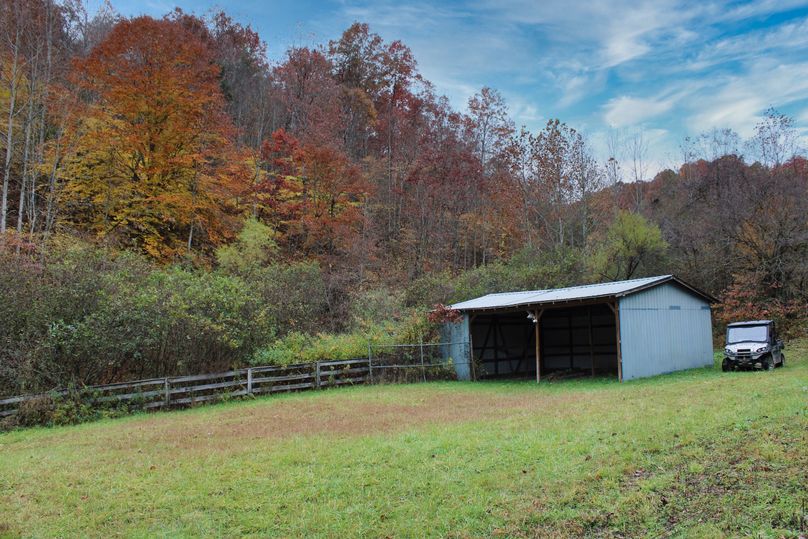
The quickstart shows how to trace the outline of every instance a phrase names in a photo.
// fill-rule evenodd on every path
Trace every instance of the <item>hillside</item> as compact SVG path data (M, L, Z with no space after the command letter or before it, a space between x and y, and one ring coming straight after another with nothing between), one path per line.
M344 536L599 536L603 537L680 536L795 536L808 525L804 513L808 439L808 349L804 343L790 347L787 367L770 372L722 373L716 367L621 384L601 379L545 383L441 383L361 387L233 403L177 412L137 416L70 427L30 429L0 435L0 536L303 536L323 537Z

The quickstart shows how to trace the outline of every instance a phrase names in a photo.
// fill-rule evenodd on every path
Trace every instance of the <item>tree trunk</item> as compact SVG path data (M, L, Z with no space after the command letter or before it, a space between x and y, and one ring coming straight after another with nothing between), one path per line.
M11 72L9 80L9 111L7 121L6 144L6 152L2 190L2 194L0 198L0 234L6 233L7 224L8 194L14 142L13 138L14 126L14 120L18 87L19 55L21 29L18 25L16 32Z
M20 183L19 203L17 217L16 229L18 234L22 233L25 208L27 180L29 172L29 159L33 118L33 113L34 93L32 87L28 97L28 110L26 115L24 135L23 166ZM17 248L19 252L19 243Z

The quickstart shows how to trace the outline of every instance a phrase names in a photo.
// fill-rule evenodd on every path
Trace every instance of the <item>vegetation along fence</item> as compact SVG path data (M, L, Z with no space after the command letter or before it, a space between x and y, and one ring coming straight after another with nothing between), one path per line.
M445 347L457 343L401 345L376 347L369 346L367 358L309 363L281 366L265 366L245 368L217 373L159 378L86 387L78 390L61 389L43 394L26 395L0 399L0 419L14 414L27 402L45 398L62 398L78 395L82 402L94 405L124 405L132 409L155 409L190 406L199 403L245 396L324 388L367 383L413 381L432 379L450 379L454 377L454 360L446 360Z

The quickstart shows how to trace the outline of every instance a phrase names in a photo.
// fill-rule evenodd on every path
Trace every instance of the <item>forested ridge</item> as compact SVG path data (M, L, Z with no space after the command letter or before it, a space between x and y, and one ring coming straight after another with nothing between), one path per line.
M648 148L640 133L613 138L608 159L598 159L585 135L556 118L534 133L516 125L497 89L482 88L458 111L421 75L411 50L401 41L385 41L365 24L355 23L334 39L315 47L291 47L280 61L269 61L264 37L221 11L201 16L175 10L160 18L123 18L108 7L91 14L77 0L8 0L0 4L0 152L2 183L0 222L0 390L2 394L266 363L361 355L369 342L416 342L434 330L424 314L433 306L496 291L543 288L671 273L718 297L717 322L741 318L775 318L792 334L804 327L808 294L808 166L792 119L769 109L748 140L721 126L682 141L681 166L648 177Z

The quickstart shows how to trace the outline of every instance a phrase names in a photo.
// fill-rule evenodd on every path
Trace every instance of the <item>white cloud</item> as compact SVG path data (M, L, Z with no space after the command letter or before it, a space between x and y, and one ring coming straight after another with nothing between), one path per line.
M623 176L623 181L632 181L632 156L631 145L633 140L638 137L642 140L642 144L646 149L646 154L642 160L642 167L645 179L651 179L660 171L670 168L675 169L681 162L680 157L672 150L676 147L675 142L668 130L660 128L619 128L621 129L598 130L588 133L586 137L595 156L602 164L613 156L619 163Z
M585 72L577 72L563 73L554 76L554 80L560 91L561 95L557 102L557 106L561 108L566 108L573 105L589 95L602 89L605 81L604 72L598 72L590 73Z
M739 4L727 10L722 10L715 15L722 20L740 20L774 14L780 13L802 7L806 7L806 0L757 0Z
M538 105L533 101L517 94L505 93L503 96L508 104L511 116L514 120L518 128L524 125L530 130L537 130L542 128L548 117L541 112Z
M767 59L756 62L745 73L730 77L720 83L720 90L703 92L691 101L690 108L695 111L689 120L690 127L696 131L702 131L717 127L730 127L746 138L751 135L763 112L770 107L781 108L804 99L808 96L808 63L799 63L787 64Z
M587 2L571 2L567 0L546 0L539 2L528 0L484 0L479 4L493 18L498 18L513 24L528 27L530 32L542 34L549 42L563 44L567 49L567 54L580 54L591 67L598 69L612 68L641 57L652 51L658 42L681 43L683 39L689 39L693 34L683 29L685 24L697 17L702 10L677 0L636 1L620 0L595 0Z
M747 33L722 39L704 46L695 59L686 64L687 69L700 70L710 68L727 61L752 60L765 56L776 54L781 56L790 52L798 52L808 46L808 18L793 22L783 24L772 29Z
M808 96L808 64L804 63L808 46L808 18L793 18L776 24L746 24L808 4L805 0L708 0L698 3L685 0L594 0L583 2L564 0L472 0L450 7L423 1L396 3L391 0L342 0L343 20L365 20L387 40L400 39L412 48L424 76L435 83L437 92L449 96L454 107L464 109L469 96L487 85L502 91L517 125L526 124L532 129L540 128L546 118L560 116L571 125L597 131L609 125L621 128L641 126L666 132L651 146L657 162L674 162L682 136L727 126L748 137L766 108L792 106ZM808 109L796 117L798 124L808 124Z
M621 127L639 125L652 118L667 112L675 105L675 98L670 97L666 98L642 98L626 96L621 96L609 100L604 107L604 121L609 125L615 127Z

